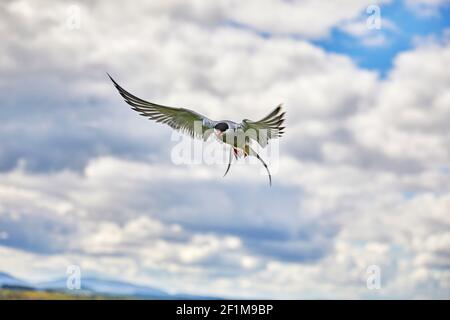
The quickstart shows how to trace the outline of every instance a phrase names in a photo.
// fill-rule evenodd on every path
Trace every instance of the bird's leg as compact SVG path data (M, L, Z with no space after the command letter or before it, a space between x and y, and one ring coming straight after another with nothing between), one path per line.
M229 160L227 168L225 174L222 176L224 177L226 176L230 168L232 161L232 157L234 149L233 149L231 150L230 151L229 156Z
M233 152L236 160L238 159L239 149L235 147L232 147Z
M250 147L247 143L244 147L243 151L244 153L244 158L248 156L249 156L250 152Z

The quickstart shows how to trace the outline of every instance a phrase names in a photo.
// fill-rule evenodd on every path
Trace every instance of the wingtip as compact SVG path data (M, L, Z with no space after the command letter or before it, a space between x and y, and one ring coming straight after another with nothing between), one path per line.
M280 105L279 103L275 109L274 108L275 114L280 114L278 113L282 112L284 104L285 103L280 103Z
M117 87L118 85L116 82L108 72L106 72L106 73L115 86Z

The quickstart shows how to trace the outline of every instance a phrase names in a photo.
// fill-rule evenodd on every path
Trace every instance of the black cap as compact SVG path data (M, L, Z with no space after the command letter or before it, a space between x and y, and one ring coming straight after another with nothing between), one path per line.
M229 127L227 123L221 122L217 124L216 124L214 128L222 132L223 132L230 128Z

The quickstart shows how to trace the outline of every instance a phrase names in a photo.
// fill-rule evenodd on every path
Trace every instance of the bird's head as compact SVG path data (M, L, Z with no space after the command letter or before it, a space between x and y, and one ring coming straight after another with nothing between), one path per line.
M215 134L219 137L221 137L229 128L228 124L224 122L220 122L216 124L214 128L215 130Z

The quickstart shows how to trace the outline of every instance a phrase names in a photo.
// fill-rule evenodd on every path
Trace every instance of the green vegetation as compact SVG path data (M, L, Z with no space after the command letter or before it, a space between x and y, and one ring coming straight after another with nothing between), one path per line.
M0 289L0 300L93 300L116 299L124 299L124 297L119 297L98 295L78 294L72 294L63 292L53 291L46 291L24 290L20 290Z

